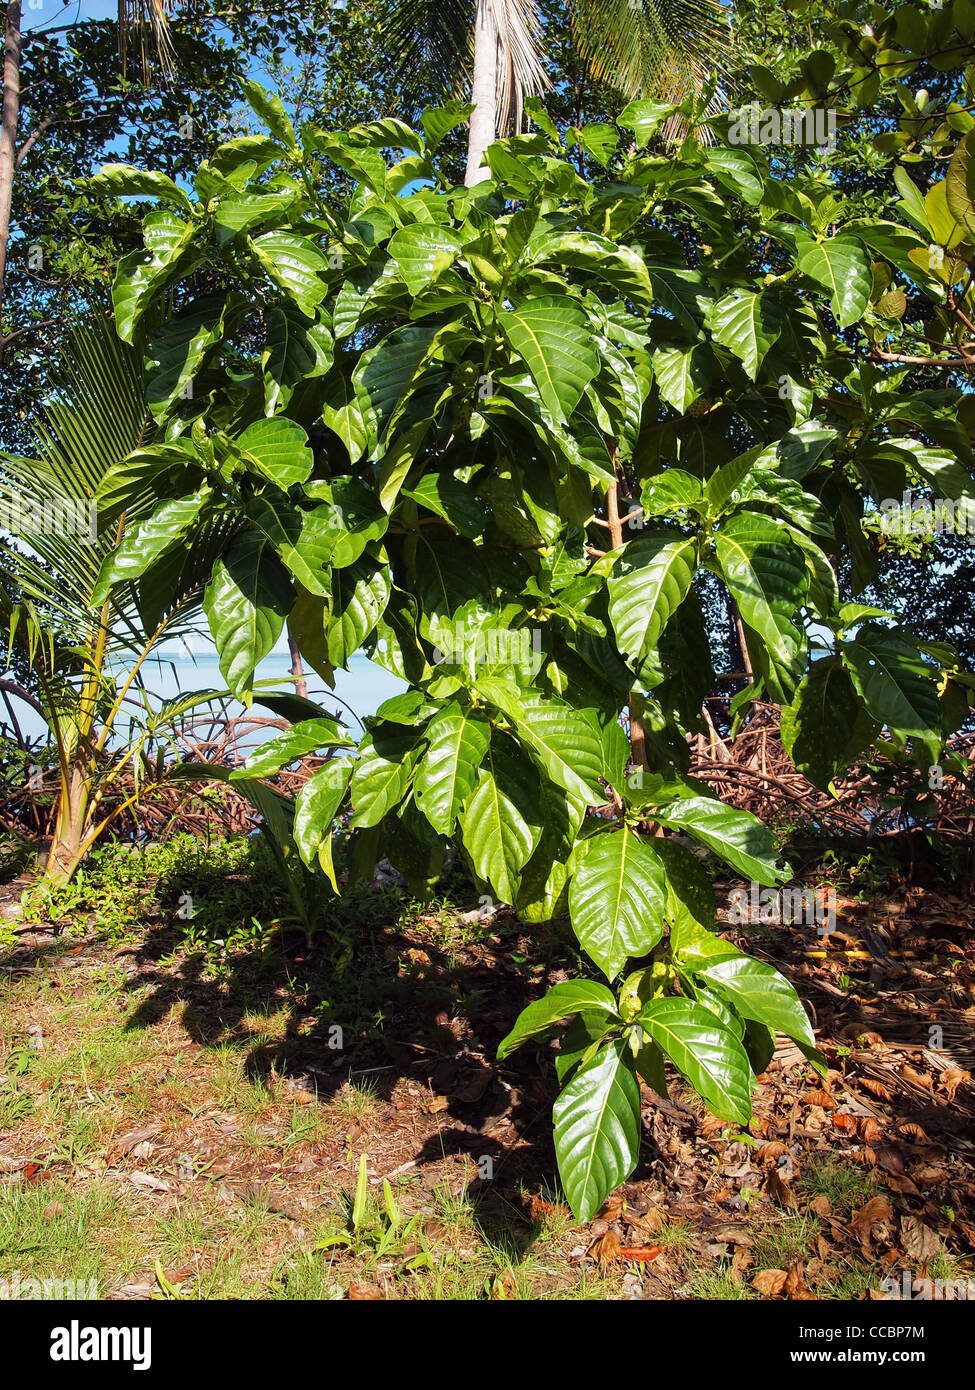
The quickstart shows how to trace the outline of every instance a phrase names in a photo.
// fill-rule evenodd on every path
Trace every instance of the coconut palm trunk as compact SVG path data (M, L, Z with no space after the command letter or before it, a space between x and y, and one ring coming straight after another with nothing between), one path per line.
M0 120L0 310L3 303L3 287L8 248L20 98L21 12L21 0L9 0L7 8L4 46L2 116Z
M498 30L490 0L478 0L474 33L474 57L471 99L475 107L470 120L465 184L469 187L475 185L484 175L483 156L496 137L498 94Z

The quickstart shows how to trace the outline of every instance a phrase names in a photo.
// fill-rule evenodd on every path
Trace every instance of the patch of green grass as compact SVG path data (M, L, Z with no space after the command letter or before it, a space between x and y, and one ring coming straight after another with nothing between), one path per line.
M328 1107L337 1122L343 1126L357 1125L365 1129L376 1116L381 1107L381 1103L375 1083L368 1081L355 1083L349 1080L342 1085L330 1102Z
M97 1280L102 1299L118 1285L129 1268L138 1268L143 1258L142 1239L119 1188L101 1182L80 1186L51 1182L11 1186L0 1206L0 1276L7 1278L17 1269L22 1277Z
M753 1250L755 1269L788 1269L798 1262L808 1258L813 1252L813 1243L819 1228L819 1221L805 1214L790 1213L773 1222L769 1222L760 1227L756 1235Z
M717 1271L698 1271L691 1280L687 1289L692 1298L709 1301L744 1301L754 1297L753 1291L743 1282L737 1285L727 1271Z
M809 1159L803 1168L801 1182L803 1190L810 1196L822 1195L828 1198L835 1214L840 1218L847 1217L876 1194L877 1186L876 1178L870 1170L859 1164L845 1159L818 1155Z

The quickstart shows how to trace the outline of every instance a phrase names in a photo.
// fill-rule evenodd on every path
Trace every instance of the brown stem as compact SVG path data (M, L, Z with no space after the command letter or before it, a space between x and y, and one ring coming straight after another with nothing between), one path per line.
M298 647L290 633L288 639L289 649L292 659L292 665L289 671L295 682L295 693L301 698L307 698L307 682L304 676L304 671Z
M631 690L628 701L629 711L631 758L636 767L642 769L648 769L645 734L643 720L643 696ZM619 483L615 481L609 485L607 496L607 516L613 550L623 545L622 523L619 512Z

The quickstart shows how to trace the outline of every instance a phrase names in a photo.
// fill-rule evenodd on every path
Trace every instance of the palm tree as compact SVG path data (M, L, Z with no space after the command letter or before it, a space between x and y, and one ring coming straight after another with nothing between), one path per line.
M448 92L467 91L474 108L470 121L466 181L469 187L482 176L484 152L500 133L520 129L525 98L541 94L550 84L544 65L544 34L537 0L386 0L390 7L385 26L390 62L405 90L409 90L418 67L423 65ZM675 103L701 88L708 74L722 69L728 54L728 30L722 0L569 0L568 15L577 52L595 79L618 89L626 97L650 96ZM144 64L148 61L146 39L148 33L164 72L172 66L165 7L173 0L119 0L120 47L124 55L129 31L139 36Z
M543 28L537 0L395 0L387 26L391 59L406 87L420 54L446 90L469 89L474 107L470 122L466 183L470 186L481 178L484 152L498 135L520 127L524 98L542 93L550 84L544 68ZM728 53L727 25L720 0L569 0L568 15L575 47L594 78L616 88L627 97L649 96L676 103L701 88L709 73L722 70Z
M46 874L49 880L66 881L102 831L164 773L157 756L173 720L202 697L185 695L159 709L152 710L144 686L144 666L161 644L192 628L215 551L225 544L227 521L218 520L178 557L164 596L129 582L118 587L103 601L98 591L102 566L124 535L157 505L152 488L138 485L140 465L152 471L152 456L141 452L154 442L155 424L143 396L141 371L134 352L116 337L108 320L101 316L70 330L41 423L35 427L37 458L29 459L0 454L0 511L7 529L28 531L8 560L15 600L0 586L0 620L7 645L19 647L35 674L40 705L58 757L57 818Z

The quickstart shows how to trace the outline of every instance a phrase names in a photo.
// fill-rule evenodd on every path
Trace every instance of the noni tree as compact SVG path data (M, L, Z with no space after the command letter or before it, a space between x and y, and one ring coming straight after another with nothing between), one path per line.
M125 582L151 607L200 537L219 540L203 603L228 688L249 701L256 668L285 628L325 682L361 650L404 680L408 690L381 706L361 741L307 782L293 808L293 834L303 860L340 889L332 823L351 808L346 875L359 878L386 855L419 893L436 881L445 846L455 843L477 880L530 923L566 915L599 975L558 985L520 1016L499 1052L563 1027L554 1131L564 1192L583 1220L636 1165L640 1134L639 1078L661 1091L669 1060L722 1120L747 1123L751 1093L781 1031L821 1066L807 1014L786 979L719 937L703 850L764 886L788 876L771 832L688 776L688 741L714 677L695 579L710 570L738 606L753 677L735 712L760 695L783 705L783 735L797 765L824 787L882 731L925 769L967 713L970 682L947 647L919 644L888 615L842 597L836 567L850 561L857 586L869 577L864 512L912 484L975 510L971 449L946 390L916 391L878 347L900 328L891 286L938 309L950 288L913 224L848 216L823 173L776 179L762 149L687 136L679 147L647 148L672 106L637 100L610 126L559 133L536 104L537 132L496 142L486 154L491 175L470 189L448 185L437 173L437 144L470 108L426 109L420 133L391 118L338 134L308 124L296 133L278 100L250 84L248 94L268 133L225 143L200 167L192 195L161 176L110 165L98 186L159 200L144 222L145 250L121 263L113 290L118 333L143 353L156 439L111 472L108 487L157 501L106 560L95 600ZM306 715L244 770L262 778L338 735L311 703ZM326 195L332 165L352 176L356 190L341 210ZM215 292L201 299L185 288L202 268ZM574 167L577 147L603 171L587 180Z

